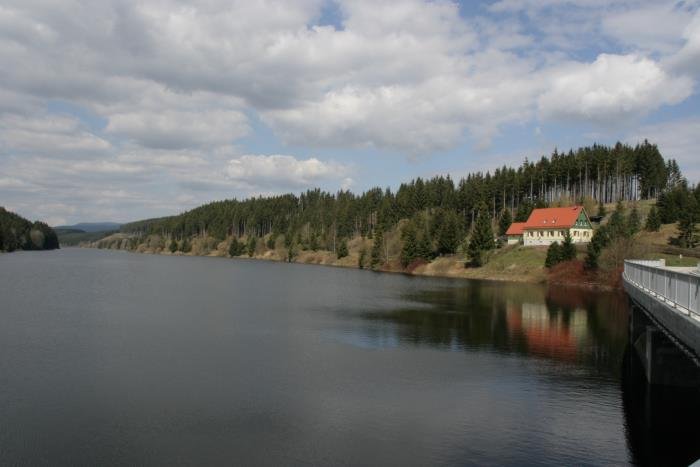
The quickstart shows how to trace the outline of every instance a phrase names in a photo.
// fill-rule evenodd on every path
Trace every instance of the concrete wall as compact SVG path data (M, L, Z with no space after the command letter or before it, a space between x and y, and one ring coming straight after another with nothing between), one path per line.
M675 337L687 349L697 357L700 357L700 323L696 320L681 310L659 300L625 280L624 285L625 290L636 305L643 309L649 314L662 326Z

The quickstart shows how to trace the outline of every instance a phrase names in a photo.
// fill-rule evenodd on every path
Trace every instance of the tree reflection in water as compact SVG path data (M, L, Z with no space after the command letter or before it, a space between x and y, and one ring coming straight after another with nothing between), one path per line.
M630 459L635 463L643 465L687 465L700 458L700 390L650 386L646 382L636 356L630 352L628 330L629 308L625 294L601 292L579 289L473 281L464 284L416 290L401 295L405 305L397 308L361 313L362 317L374 324L382 321L382 339L407 345L422 345L460 351L491 351L547 360L582 367L587 374L601 374L608 380L619 380ZM367 333L377 333L376 326L368 326ZM572 372L562 372L562 378L571 377Z
M361 313L363 318L374 323L378 321L393 325L382 329L381 340L450 349L471 350L488 350L505 353L513 353L584 365L594 371L603 371L614 377L619 376L619 366L627 339L627 304L624 296L618 293L600 293L582 289L548 288L544 286L473 281L458 285L414 290L402 295L403 305L396 308L375 310ZM368 334L377 333L376 327L367 327Z

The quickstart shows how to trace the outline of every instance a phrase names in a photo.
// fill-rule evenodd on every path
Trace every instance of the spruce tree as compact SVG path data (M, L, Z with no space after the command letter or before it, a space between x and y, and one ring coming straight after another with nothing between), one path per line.
M600 251L599 247L595 244L591 242L587 246L587 254L585 260L585 268L591 270L597 269L598 265L598 260L600 255Z
M585 261L585 265L587 269L596 269L598 266L598 260L602 250L604 248L609 244L611 240L608 226L604 225L594 232L593 237L587 247L587 255Z
M635 205L629 215L627 221L627 226L630 237L634 235L640 230L641 225L641 221L638 210L636 205Z
M257 241L255 237L251 235L249 238L247 245L247 253L249 257L253 257L255 253L257 245Z
M381 258L383 246L383 233L380 228L374 235L374 241L373 246L371 252L371 267L375 268L382 263L382 258Z
M428 233L427 228L420 237L418 242L417 249L416 253L417 257L427 260L430 260L433 256L432 246L431 246L429 233Z
M454 254L459 244L459 220L457 214L452 211L448 211L445 215L441 226L437 235L438 254Z
M526 222L528 219L533 209L532 203L527 201L519 203L517 210L514 222Z
M678 223L678 228L679 234L678 238L680 246L686 248L693 248L697 242L697 227L696 225L698 217L697 210L698 206L694 196L690 195L687 208L681 213Z
M403 243L401 253L401 262L404 268L414 261L418 255L417 252L417 239L416 230L413 222L408 222L403 230L402 235Z
M367 253L366 248L362 247L359 253L358 261L358 265L359 269L364 269Z
M191 252L191 244L188 238L186 236L183 240L181 249L184 253L188 253Z
M241 253L241 246L236 238L234 236L234 239L233 237L229 246L229 255L232 257L239 256Z
M482 206L479 212L468 246L468 254L471 264L477 267L482 266L485 262L484 253L495 248L493 233L490 216L486 207Z
M512 223L512 217L510 209L505 208L501 213L499 221L498 232L498 236L504 236Z
M658 232L661 226L661 221L656 206L652 206L647 217L645 225L645 230L651 232Z
M293 232L290 228L284 235L284 245L286 249L290 250L294 244L294 234Z
M625 210L622 201L618 201L615 211L611 215L607 225L609 232L610 237L613 239L622 238L627 236L629 232L625 216Z
M346 239L344 238L342 239L341 239L336 253L338 259L341 259L348 256L349 253Z
M567 231L565 235L564 240L560 248L560 261L570 261L576 259L576 249L569 231Z
M171 253L175 253L177 251L178 247L177 243L174 238L172 238L169 246L169 250Z
M318 250L319 248L318 234L314 229L311 233L309 241L309 248L314 252Z
M558 242L554 242L548 247L547 254L545 262L545 267L550 268L563 260L563 253L561 248Z

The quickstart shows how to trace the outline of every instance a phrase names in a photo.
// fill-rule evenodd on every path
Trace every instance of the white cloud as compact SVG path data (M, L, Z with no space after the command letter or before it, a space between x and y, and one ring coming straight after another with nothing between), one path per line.
M692 93L693 83L688 77L671 77L656 63L650 59L634 55L614 55L602 54L591 64L572 64L552 72L552 82L551 89L541 95L538 102L541 115L546 118L553 119L562 118L586 120L596 122L609 122L630 117L638 117L665 104L675 104L685 99Z
M484 148L507 127L519 124L543 125L545 120L601 123L638 121L639 116L681 101L692 93L692 77L699 78L700 46L697 0L661 3L648 0L503 0L481 9L476 17L463 18L458 2L443 0L338 0L343 23L336 26L316 26L326 0L154 0L36 2L7 0L0 7L0 60L9 65L0 68L0 196L19 206L24 201L8 193L21 190L16 179L38 187L34 205L55 197L65 204L73 202L105 209L123 201L136 210L136 200L160 214L168 206L178 210L178 198L192 205L216 197L301 188L323 182L332 187L352 185L348 167L319 159L298 160L290 156L234 156L265 151L321 154L324 149L362 148L377 157L397 152L414 157L450 150L466 142ZM267 128L255 135L261 119L281 141L264 142ZM56 115L56 101L67 106L66 114ZM85 208L67 216L96 212ZM125 201L123 193L135 193Z
M653 52L671 53L677 50L683 43L682 32L692 19L692 15L683 2L675 3L655 2L636 8L624 8L605 15L602 20L602 28L605 34L618 40L627 46L639 50L647 50Z
M332 162L323 162L313 157L301 160L289 155L244 155L237 158L230 160L227 169L227 175L233 181L243 186L259 188L272 187L277 189L294 188L310 188L322 181L335 180L345 185L353 181L346 176L350 171L348 167Z
M82 128L79 121L73 117L54 115L45 115L29 117L8 114L0 118L0 150L4 147L6 151L30 152L34 154L50 155L73 154L85 153L94 154L104 153L111 148L111 144L102 138Z
M683 29L683 37L686 41L683 47L673 55L668 58L668 65L673 69L682 72L689 73L700 78L700 10L694 16L691 22Z

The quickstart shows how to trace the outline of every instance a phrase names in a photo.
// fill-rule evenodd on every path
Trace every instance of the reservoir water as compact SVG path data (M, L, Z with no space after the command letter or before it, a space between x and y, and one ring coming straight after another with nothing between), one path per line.
M619 294L521 284L422 278L327 267L212 258L152 256L101 250L67 249L50 252L21 252L0 255L0 463L36 465L615 465L634 463L688 464L700 456L697 397L651 391L629 371L627 301Z

